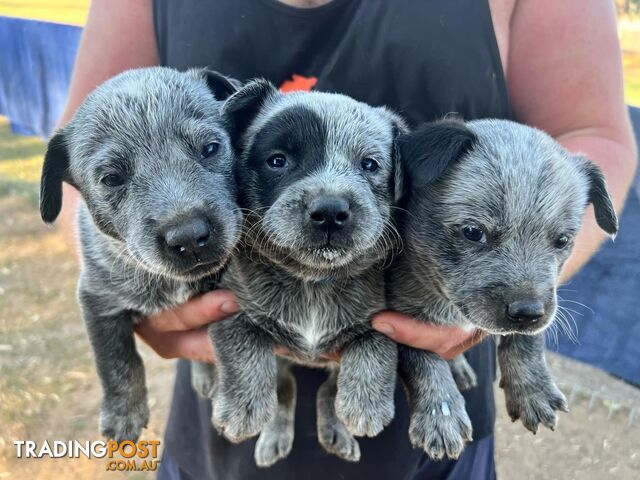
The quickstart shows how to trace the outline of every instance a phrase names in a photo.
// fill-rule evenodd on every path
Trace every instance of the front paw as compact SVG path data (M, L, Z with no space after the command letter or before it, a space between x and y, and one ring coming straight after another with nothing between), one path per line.
M394 416L394 408L393 393L384 395L377 392L371 392L364 389L358 392L348 391L344 389L339 389L335 401L335 411L337 416L344 424L347 429L355 436L366 436L373 437L380 433L384 427L390 423Z
M111 401L104 401L101 409L100 418L100 432L104 437L120 442L128 440L136 443L141 433L142 429L147 427L150 415L148 407L145 399L133 404L125 402Z
M499 386L504 389L507 411L510 417L514 422L520 419L525 427L535 434L540 423L554 431L557 424L557 416L555 412L559 410L568 412L568 405L565 397L552 380L548 379L533 383L516 382L506 382L502 379Z
M410 418L409 437L413 446L424 450L428 456L435 460L439 460L446 456L455 459L459 457L463 450L465 442L472 440L472 428L470 419L466 411L463 397L455 390L446 395L428 398L424 403L414 409Z
M213 402L212 422L216 429L230 441L234 443L238 443L259 434L272 419L277 411L277 400L275 385L272 392L264 391L235 390L233 395L223 391L218 391Z

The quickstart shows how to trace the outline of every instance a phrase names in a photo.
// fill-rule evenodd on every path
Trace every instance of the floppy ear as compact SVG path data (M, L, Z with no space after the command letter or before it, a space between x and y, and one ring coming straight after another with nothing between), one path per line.
M473 148L477 141L476 135L461 121L449 120L424 124L411 133L402 136L398 139L399 149L404 171L404 186L407 191L425 186L439 179L446 171L448 167Z
M392 153L393 179L392 180L393 183L392 188L394 203L399 203L404 194L404 170L399 147L399 140L405 132L396 126L394 126L393 136Z
M393 192L394 202L399 202L403 194L403 169L399 147L399 140L401 136L406 134L410 131L405 121L401 116L385 107L377 107L378 110L390 120L392 128L392 157L393 177L391 180L391 191Z
M40 208L41 218L47 223L52 223L58 216L60 212L62 204L62 182L69 179L69 159L64 130L61 130L50 139L45 156L41 177L40 192Z
M227 123L231 134L232 139L236 148L240 145L241 139L248 128L257 115L264 104L270 98L279 94L275 86L267 80L261 79L257 79L248 83L234 94L226 101L221 110L223 117Z
M589 184L588 201L593 204L597 223L605 232L614 237L618 231L618 219L609 193L606 184L604 176L600 168L595 164L585 157L579 156L588 179Z
M242 84L240 81L227 77L218 72L207 69L202 69L201 75L209 89L217 100L223 101L232 95L241 88Z

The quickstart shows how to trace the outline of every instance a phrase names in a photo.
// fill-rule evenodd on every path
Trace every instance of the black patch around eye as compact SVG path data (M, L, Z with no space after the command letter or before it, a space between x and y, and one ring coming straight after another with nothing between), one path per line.
M274 154L267 159L267 164L270 168L275 169L280 169L284 168L287 164L287 162L285 156L281 154Z
M319 167L325 162L326 128L320 116L305 106L297 105L285 109L267 121L260 131L256 134L246 160L246 170L251 172L252 180L248 178L246 173L240 173L241 190L251 189L250 196L261 204L252 207L269 206L276 200L283 189ZM281 159L275 160L281 156L286 160L286 168L282 168Z

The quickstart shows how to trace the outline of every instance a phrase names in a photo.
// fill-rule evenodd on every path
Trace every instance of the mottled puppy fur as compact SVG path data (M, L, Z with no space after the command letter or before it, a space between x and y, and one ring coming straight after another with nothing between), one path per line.
M56 133L49 143L42 174L40 208L44 222L53 222L60 212L63 180L75 186L82 194L78 220L82 258L82 271L78 288L80 302L104 392L100 421L101 433L118 441L137 439L148 418L144 369L135 347L133 328L139 318L181 304L194 295L215 288L220 273L240 237L241 213L237 205L233 173L234 153L220 116L221 101L236 90L233 84L215 72L195 69L184 74L164 67L126 71L98 87L83 103L70 123Z
M393 395L396 375L397 345L370 327L371 315L384 308L384 264L396 239L391 219L397 164L393 141L403 128L401 119L382 108L374 108L341 95L316 92L280 94L269 82L255 80L229 99L222 110L230 124L239 157L238 181L242 207L246 207L242 252L233 258L224 281L236 292L243 312L234 318L213 324L210 330L217 358L217 383L213 403L213 423L229 440L240 441L262 432L256 447L256 464L266 467L289 453L293 439L295 384L286 361L276 361L273 345L283 345L291 362L330 369L329 378L317 394L318 439L325 449L347 460L357 461L361 453L353 435L376 436L394 416ZM341 363L328 360L327 355L342 353Z
M570 154L548 135L536 129L503 120L483 120L466 123L448 121L426 125L403 138L400 143L408 190L401 230L405 248L390 270L388 289L389 308L435 324L474 328L502 336L498 349L501 385L505 392L508 412L514 421L519 418L534 433L540 423L553 429L556 423L556 410L567 410L565 398L553 382L544 359L543 331L553 320L557 310L556 293L561 268L569 256L588 203L593 204L598 225L611 236L617 233L617 219L600 169L584 157ZM446 363L433 354L401 346L399 371L407 387L413 410L410 431L411 441L435 458L459 456L469 432L463 401ZM459 377L458 368L471 369L461 358L452 368Z

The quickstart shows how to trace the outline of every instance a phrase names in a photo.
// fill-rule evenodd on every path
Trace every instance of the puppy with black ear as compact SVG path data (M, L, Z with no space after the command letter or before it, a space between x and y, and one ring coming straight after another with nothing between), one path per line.
M317 92L280 94L272 84L258 80L247 85L226 102L222 112L231 129L239 160L238 179L241 204L245 209L245 226L240 253L233 258L224 282L237 294L242 312L234 318L212 324L210 330L217 358L217 383L213 400L213 423L228 439L237 442L261 433L255 451L257 465L266 466L289 454L293 439L295 384L286 361L276 361L273 345L286 347L288 361L330 370L329 377L317 393L318 439L326 450L352 462L360 458L359 446L353 436L375 436L393 419L397 350L395 343L369 326L372 315L385 307L383 267L396 240L391 218L398 163L394 153L394 141L404 126L399 118L383 108L375 108L341 95ZM341 352L341 361L330 360Z
M82 195L78 216L82 262L78 294L103 389L100 428L103 434L118 441L136 440L149 420L144 369L135 346L133 328L140 318L183 303L192 296L215 288L240 235L241 213L235 199L236 192L233 174L234 152L220 116L222 101L237 89L234 83L218 73L205 70L194 70L184 73L158 67L125 72L101 85L80 106L72 121L50 139L44 162L41 183L40 210L44 222L54 222L61 209L63 180L75 186Z
M467 123L445 122L429 124L402 138L400 145L408 186L401 229L405 248L390 270L387 288L389 308L435 324L473 328L501 336L498 352L501 375L500 387L504 388L508 412L513 420L520 419L527 428L535 433L540 423L552 429L556 426L556 410L568 410L565 398L553 382L545 362L543 331L553 322L557 309L556 291L562 267L569 256L588 203L593 204L597 222L604 231L613 236L618 232L617 218L601 172L597 166L585 158L568 152L543 131L504 120L480 120ZM399 356L399 372L407 388L413 409L410 430L411 442L435 458L456 457L461 453L468 430L459 426L464 403L453 379L473 379L473 373L463 357L451 364L454 375L437 355L401 346Z

